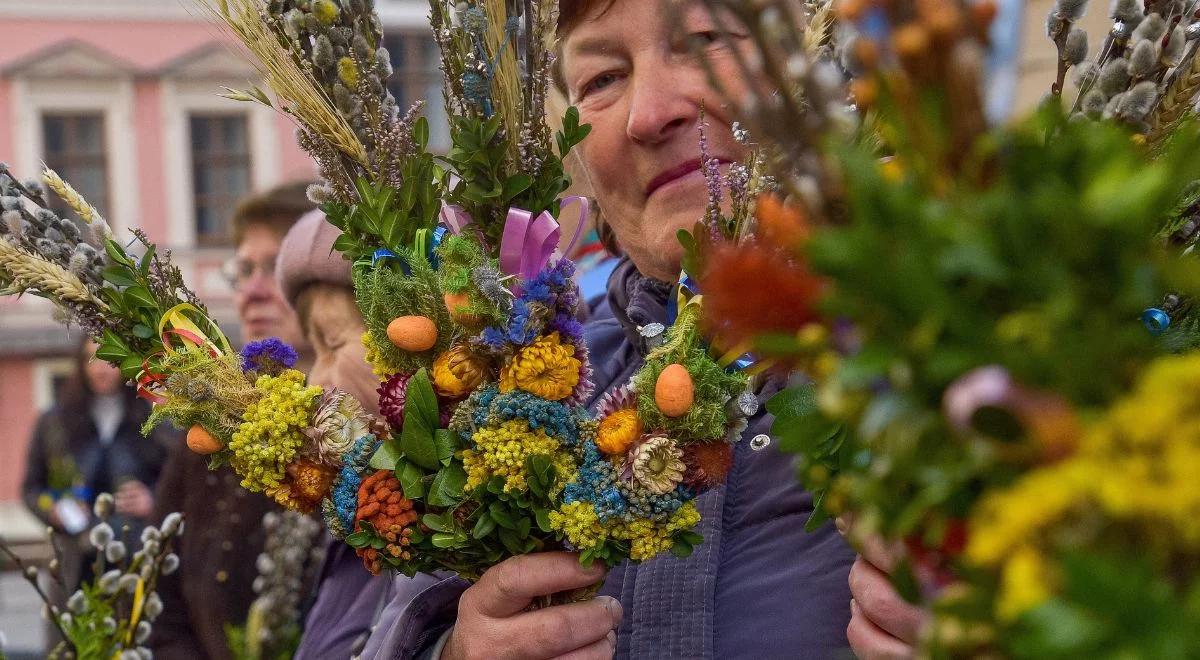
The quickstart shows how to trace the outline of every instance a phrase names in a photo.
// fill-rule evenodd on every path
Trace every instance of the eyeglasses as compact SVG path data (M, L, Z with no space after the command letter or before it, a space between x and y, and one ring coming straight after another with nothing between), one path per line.
M250 260L235 258L230 259L223 264L221 270L222 275L233 289L237 289L243 286L258 274L268 279L273 279L275 271L275 258L258 262Z

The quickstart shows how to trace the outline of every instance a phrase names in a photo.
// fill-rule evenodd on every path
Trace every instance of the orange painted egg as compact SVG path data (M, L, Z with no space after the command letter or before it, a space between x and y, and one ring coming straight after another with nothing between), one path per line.
M223 446L218 439L200 425L193 425L189 430L186 437L186 442L189 449L194 452L201 455L208 455L221 450Z
M680 417L687 413L694 401L694 384L692 378L686 368L680 364L670 364L660 374L656 382L655 391L655 402L660 411L667 417Z
M438 338L438 330L436 324L429 318L422 316L402 316L392 320L387 327L387 334L390 341L396 346L402 350L410 352L422 352L433 348Z

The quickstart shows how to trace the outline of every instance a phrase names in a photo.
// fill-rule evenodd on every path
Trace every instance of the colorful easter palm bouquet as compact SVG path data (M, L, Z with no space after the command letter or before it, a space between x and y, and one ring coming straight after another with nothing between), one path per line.
M818 498L817 525L829 515L848 514L856 535L880 535L899 548L893 581L905 597L931 605L935 615L922 646L928 657L1195 657L1200 651L1200 490L1200 358L1194 302L1200 270L1190 253L1200 231L1200 137L1191 116L1200 86L1199 16L1195 2L1115 2L1112 28L1095 62L1087 62L1087 37L1077 25L1084 2L1059 0L1047 22L1060 62L1050 98L1036 113L1009 126L988 128L979 94L991 6L948 1L886 2L844 2L835 44L763 16L786 8L713 3L739 13L754 34L763 73L784 93L746 106L745 121L758 136L772 135L780 182L792 192L787 204L768 198L757 209L758 237L726 260L710 260L702 281L713 326L746 338L758 353L794 363L813 381L790 388L768 404L782 445L800 455L800 479ZM735 306L754 289L792 292L786 317ZM833 49L853 76L847 89L822 55ZM847 131L842 90L848 89L860 121ZM795 134L773 136L781 125Z
M55 216L40 188L0 173L5 219L0 240L0 276L7 291L45 296L102 345L97 355L116 364L156 406L149 426L166 419L188 429L188 446L234 468L246 489L264 492L292 510L320 510L330 531L356 548L370 570L394 569L404 573L450 569L471 580L507 556L547 549L577 549L584 563L648 559L668 549L685 556L698 541L696 495L721 481L730 462L730 444L745 426L746 376L726 370L700 339L698 301L683 300L674 327L649 329L662 342L630 384L602 400L598 417L584 409L593 392L571 260L554 257L561 231L555 217L569 204L587 208L582 198L559 198L569 184L562 159L588 132L571 108L553 134L544 119L555 6L550 2L431 3L431 20L441 50L453 146L445 157L427 152L428 125L415 108L403 115L384 85L391 68L371 2L204 1L203 6L249 49L275 99L256 87L227 96L277 107L297 121L300 144L315 158L326 182L310 191L341 234L334 247L352 262L356 297L365 322L368 360L381 379L378 404L385 423L344 392L310 385L294 367L297 353L279 340L254 341L237 354L168 260L139 232L128 246L115 240L100 215L50 171L45 180L84 223Z

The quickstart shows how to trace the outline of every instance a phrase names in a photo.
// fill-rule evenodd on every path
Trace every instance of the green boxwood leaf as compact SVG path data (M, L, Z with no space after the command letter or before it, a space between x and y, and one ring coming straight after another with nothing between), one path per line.
M431 529L437 532L444 532L449 533L454 531L454 524L449 513L439 514L429 513L422 516L422 522Z
M404 459L401 459L396 462L394 470L397 480L399 481L405 497L413 499L423 498L425 492L424 481L425 473L421 468Z
M105 267L102 272L102 276L104 280L116 286L123 287L135 286L136 281L131 275L128 268L118 265Z
M369 463L370 467L383 470L392 470L396 468L397 462L400 457L400 453L394 442L389 439L382 443L372 456Z
M472 531L472 536L477 539L482 539L489 535L496 527L496 523L492 517L486 513L480 515L476 524Z
M467 476L462 467L456 463L441 469L435 477L429 491L428 503L434 506L452 506L458 503L463 497L463 488L466 482Z
M438 532L432 535L431 540L433 545L438 548L449 548L454 546L457 541L456 535L452 533Z
M535 518L539 529L543 532L551 532L552 528L548 510L541 508L535 509Z
M123 292L125 299L132 302L134 306L148 308L152 309L157 307L157 301L146 287L139 285L126 288Z
M488 512L498 525L508 530L516 530L516 524L512 517L503 504L499 502L492 502L489 506Z
M349 535L344 539L347 544L355 548L361 548L369 545L372 535L365 531L359 531Z
M416 372L408 382L406 403L404 409L405 417L399 445L406 458L426 470L436 470L440 465L438 451L434 441L434 431L439 424L437 400L427 371L423 368Z

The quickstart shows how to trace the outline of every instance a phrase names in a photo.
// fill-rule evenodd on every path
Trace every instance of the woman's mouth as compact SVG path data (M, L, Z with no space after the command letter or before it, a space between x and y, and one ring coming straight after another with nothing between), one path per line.
M702 172L702 159L694 158L662 171L649 182L644 190L647 197L663 187ZM718 165L729 161L717 158Z

